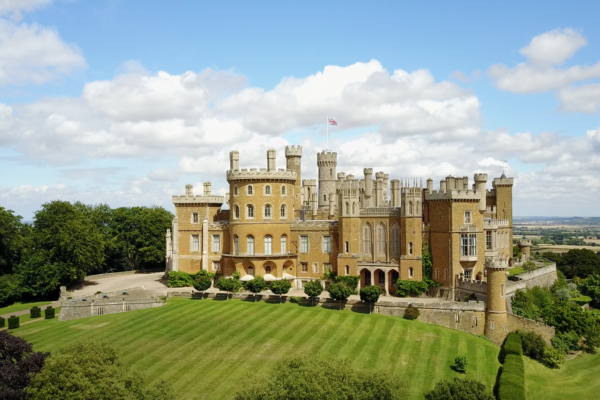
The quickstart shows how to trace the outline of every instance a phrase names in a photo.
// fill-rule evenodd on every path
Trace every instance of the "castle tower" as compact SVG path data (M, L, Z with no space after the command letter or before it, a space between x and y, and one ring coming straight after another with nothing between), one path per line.
M383 193L384 189L384 178L385 174L382 172L377 172L376 174L375 201L375 206L378 207L382 207L383 205L384 197Z
M508 333L508 327L505 292L506 288L506 271L508 268L508 260L503 258L493 257L495 258L487 258L485 262L485 267L487 271L487 292L486 315L486 321L484 331L485 336L498 345L502 344Z
M528 239L521 239L518 243L518 247L523 256L523 260L526 261L530 260L531 254L531 249L532 245L530 240Z
M267 170L270 171L276 171L276 150L270 148L267 152Z
M415 181L412 186L408 182L401 186L400 240L400 279L408 279L423 280L421 260L422 254L422 231L423 227L422 218L422 186Z
M487 174L479 173L474 174L475 188L481 197L479 203L479 212L486 212L486 185L488 177Z
M230 154L230 170L234 171L238 171L239 169L239 152L237 151L231 151Z
M291 170L296 172L296 180L294 186L294 211L298 213L301 207L301 189L301 167L302 147L298 145L299 146L295 146L286 146L285 150L286 164L287 171Z
M492 185L495 190L496 196L496 205L497 219L501 219L508 220L509 228L509 242L512 246L513 234L513 217L512 196L513 178L507 178L503 173L500 178L496 178L492 181Z
M391 184L391 207L397 208L396 207L401 207L400 198L400 181L396 179L395 179L390 182Z
M336 192L336 177L337 157L337 153L323 151L317 154L317 161L319 173L318 176L318 208L324 208L328 207L330 196L334 196Z
M338 274L343 275L358 275L357 269L357 265L360 243L360 186L358 180L351 179L351 174L344 180L339 180L336 187L339 222L338 228L339 235Z
M366 208L372 207L374 205L373 196L373 182L372 178L373 170L372 168L364 168L364 194L363 207Z

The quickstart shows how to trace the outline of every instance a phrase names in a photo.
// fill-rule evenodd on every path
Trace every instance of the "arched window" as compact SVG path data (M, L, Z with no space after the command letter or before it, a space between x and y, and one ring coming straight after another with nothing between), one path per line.
M350 275L350 268L347 264L345 267L345 274L346 276Z
M363 253L366 254L371 254L372 250L372 231L371 226L368 222L364 227L363 232Z
M266 235L264 240L265 254L266 255L271 255L272 253L272 236L268 235Z
M237 235L235 235L234 238L234 253L235 255L239 255L239 239Z
M384 287L385 285L385 274L383 271L379 270L378 273L378 284L380 287Z
M234 211L235 219L239 219L240 217L240 215L239 206L237 205L234 206Z
M254 186L250 185L247 188L247 194L249 195L253 195L253 187Z
M409 215L412 215L413 213L413 205L412 201L409 201Z
M249 268L248 266L248 275L254 276L254 269L251 265Z
M286 235L282 235L281 238L281 254L283 254L287 253L287 237Z
M365 280L365 287L371 285L371 272L369 270L365 270L364 274Z
M419 214L421 213L420 204L420 202L418 201L416 201L416 204L415 211L418 215Z
M330 177L334 176L333 175L333 169L330 169Z
M237 196L238 194L238 187L236 186L234 186L234 195Z
M280 211L280 216L283 218L287 217L286 216L286 206L284 203L282 206L281 204Z
M349 215L350 215L350 206L348 202L346 202L346 214Z
M414 278L414 271L412 267L410 268L409 269L409 276L410 278Z
M264 191L265 195L270 195L271 193L271 187L268 185L266 185Z
M281 193L282 195L286 195L286 187L285 185L281 187Z
M393 225L392 230L392 251L394 255L399 255L400 251L400 231L399 226L397 223Z
M413 243L411 242L409 242L409 255L412 255L413 253Z
M326 195L324 195L324 201L328 200L327 199Z
M349 253L349 243L347 240L345 243L345 252L346 254Z
M254 255L254 237L250 235L250 236L247 237L247 254L250 255Z
M265 269L266 274L271 274L271 267L269 266L268 265Z
M254 218L254 206L252 205L248 205L247 208L247 218Z
M399 275L398 271L393 270L392 273L392 287L396 287L397 280L399 279Z
M265 205L264 212L264 217L267 218L271 218L272 216L272 209L271 205Z
M378 244L377 249L378 247L378 255L386 255L386 246L387 248L386 239L386 229L383 223L379 223L378 226L377 230Z

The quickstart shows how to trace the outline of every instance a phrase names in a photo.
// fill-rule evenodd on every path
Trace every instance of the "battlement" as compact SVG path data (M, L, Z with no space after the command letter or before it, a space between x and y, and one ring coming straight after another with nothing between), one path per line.
M318 166L329 166L332 164L337 164L337 153L333 152L329 152L323 151L321 153L317 153L317 162Z
M302 186L316 186L317 184L317 180L313 179L305 179L307 180L302 180Z
M337 175L337 179L340 180L344 180L346 178L346 174L343 172L339 172Z
M509 227L509 221L506 219L484 219L484 229L487 230L491 230L491 229L495 230L499 228Z
M228 170L226 176L228 182L243 180L285 180L294 182L297 177L297 171L280 169L276 171L274 170L268 170L265 168L255 169L257 168L252 168L248 169L242 169L238 171Z
M480 201L481 198L480 191L476 190L454 190L440 191L432 190L429 194L426 190L425 199L429 201L444 200L452 200L475 201Z
M172 203L176 205L181 204L203 204L216 205L221 206L225 201L225 196L207 195L203 196L201 195L195 196L183 195L179 196L175 195L172 198Z
M487 182L488 178L488 175L484 173L476 173L475 172L474 177L475 182Z
M345 196L358 197L360 191L359 182L355 180L339 180L336 185L336 193L339 195Z
M346 179L349 180L354 180L354 175L352 174L350 174L346 176Z
M485 266L487 269L504 270L508 269L509 267L508 258L502 258L495 257L491 258L486 258L485 261Z
M494 188L498 186L513 186L514 182L514 179L512 178L500 177L502 178L496 178L492 181L492 185Z
M372 175L373 171L373 169L371 168L364 168L363 172L364 172L365 175Z
M300 145L296 146L294 145L290 145L292 146L286 146L285 151L285 156L288 157L301 157L302 155L302 148Z
M422 188L418 187L401 187L400 189L403 196L412 197L421 197L422 192Z
M532 245L531 241L528 239L520 239L518 243L519 247L531 247Z
M383 180L385 177L385 173L381 171L376 173L376 179L379 180Z

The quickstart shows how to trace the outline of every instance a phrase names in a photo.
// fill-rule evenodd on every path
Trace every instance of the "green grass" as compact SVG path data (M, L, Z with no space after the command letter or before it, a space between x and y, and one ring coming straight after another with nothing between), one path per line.
M44 320L45 318L43 309L39 318L35 318L31 319L30 314L21 315L17 317L19 317L20 327L14 330L9 331L14 332L21 329L23 323L31 321ZM58 319L59 314L60 310L60 307L56 307L55 310L55 319ZM5 328L9 327L8 326L8 318L6 318L6 324Z
M513 268L508 269L509 275L509 277L512 276L524 273L527 271L524 268L520 267L515 267Z
M24 310L27 310L36 306L40 307L45 306L51 304L51 302L45 301L41 302L21 303L15 303L11 305L6 307L0 308L0 315L2 315L16 312Z
M170 299L167 307L61 322L54 320L28 324L14 331L15 335L22 337L33 343L34 349L40 351L54 351L78 339L96 340L105 338L119 348L124 361L137 371L144 372L151 381L160 378L170 381L181 399L214 399L227 398L254 373L267 373L275 360L295 354L321 354L327 357L348 357L357 368L390 370L405 377L410 387L411 398L424 399L423 392L430 390L439 379L459 376L449 368L457 355L467 354L469 364L467 376L484 382L491 390L499 367L498 358L499 348L485 339L450 329L391 316L373 315L292 304L269 304L262 302L255 303L236 300L225 301L178 299Z
M588 296L582 295L578 296L580 297L571 298L571 300L580 306L582 306L592 301L592 298Z
M525 366L526 390L528 400L544 399L545 400L586 400L599 398L600 388L600 379L597 378L600 374L600 353L593 355L586 354L563 364L560 369L551 369L546 367L541 364L524 356Z

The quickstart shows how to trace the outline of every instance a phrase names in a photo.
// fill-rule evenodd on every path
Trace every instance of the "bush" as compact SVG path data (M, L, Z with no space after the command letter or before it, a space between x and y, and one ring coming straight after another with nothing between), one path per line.
M238 291L241 287L242 283L239 280L231 278L222 278L217 281L216 285L218 289L223 291L230 292L234 292Z
M207 273L201 274L199 273L194 276L193 283L193 285L194 289L198 291L203 292L209 289L212 285L212 279ZM207 271L203 271L201 272L205 272Z
M420 314L419 309L414 307L411 304L409 307L405 309L404 316L403 318L409 320L414 320L418 318Z
M292 303L299 304L301 301L301 297L293 296L289 298L291 304Z
M454 378L454 382L443 380L437 383L434 389L425 394L425 400L495 400L493 394L487 389L485 385L475 380L464 378Z
M5 326L5 319L2 317L0 317L0 328L4 328Z
M525 390L524 367L522 356L509 354L506 355L499 380L498 391L498 396L499 400L525 400Z
M571 298L570 290L567 288L559 288L561 289L557 289L554 293L557 298L562 301L569 301Z
M41 370L49 353L33 352L32 345L21 339L3 330L0 334L0 398L9 400L26 399L24 389L29 385L32 377Z
M35 306L34 307L30 309L30 318L32 319L41 317L41 310L39 307Z
M20 327L20 320L18 316L14 316L14 315L8 318L8 329L15 329Z
M52 306L48 306L44 311L45 320L46 319L53 319L55 316L55 311L56 311Z
M501 360L503 361L507 354L511 354L521 356L523 355L523 350L521 341L521 337L518 333L513 332L509 333L501 350Z
M409 297L407 296L415 297L425 292L429 289L428 283L424 281L404 280L396 280L396 295L402 297Z
M453 370L459 373L466 374L467 370L467 359L466 355L462 355L455 357L454 362L454 363L451 367Z
M279 295L280 297L280 304L281 302L281 296L288 293L291 288L291 284L289 281L285 280L281 279L283 280L278 280L271 283L271 287L270 288L273 293Z
M544 353L541 360L543 364L551 368L560 368L560 364L564 363L566 356L564 351L560 349L554 348L549 346L545 348Z
M339 300L340 304L340 311L341 309L341 305L343 301L346 301L353 292L353 288L348 287L345 283L341 282L339 283L334 283L330 284L328 290L331 298L335 300Z
M580 335L573 331L568 332L557 332L552 340L552 344L554 348L559 349L566 353L570 351L578 349L578 343L580 339Z
M542 360L546 346L546 344L542 337L534 332L530 331L516 331L521 337L523 352L523 354L533 359L540 361Z
M364 288L361 288L359 293L361 301L371 304L370 313L372 310L372 305L377 302L382 292L381 287L372 285Z
M175 271L168 271L168 287L189 287L193 286L194 282L193 275L185 272Z
M311 298L311 304L315 297L317 297L322 293L323 289L320 280L309 280L304 286L304 293Z
M255 294L254 299L255 302L256 300L256 295L261 292L265 290L267 288L267 284L263 277L258 276L253 279L249 281L245 284L246 289Z

